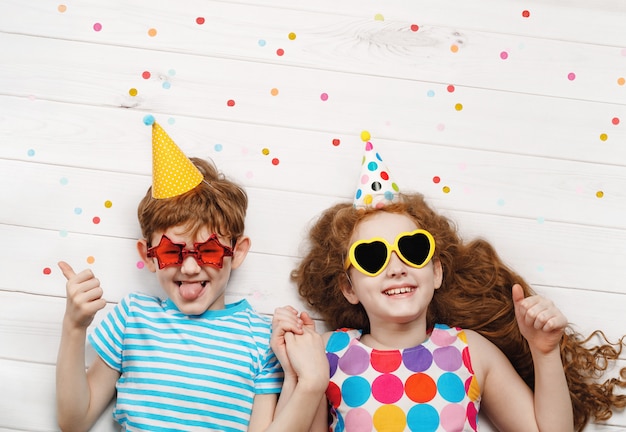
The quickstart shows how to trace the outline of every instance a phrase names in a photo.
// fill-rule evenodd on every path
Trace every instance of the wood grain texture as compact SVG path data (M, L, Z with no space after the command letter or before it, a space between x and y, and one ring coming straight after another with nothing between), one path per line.
M152 274L138 267L136 206L151 181L150 131L141 120L152 113L188 156L211 158L226 175L245 186L251 198L246 230L253 245L245 264L232 275L227 299L247 298L264 315L287 303L305 308L288 277L300 257L307 226L326 206L352 198L362 150L360 131L367 130L402 189L420 191L437 208L457 222L464 239L483 237L493 242L503 259L564 311L575 328L586 334L601 327L612 341L626 333L626 289L624 285L626 246L626 4L621 0L466 1L450 0L321 0L314 2L271 0L96 1L66 2L2 0L0 9L0 269L0 431L55 431L54 370L65 303L65 282L56 264L64 259L77 268L91 268L101 280L110 310L125 293L136 290L162 295ZM626 429L626 413L620 412L605 423L588 425L585 432L615 432ZM108 409L93 430L100 432L116 430ZM483 420L483 431L494 430ZM88 349L87 365L95 354Z

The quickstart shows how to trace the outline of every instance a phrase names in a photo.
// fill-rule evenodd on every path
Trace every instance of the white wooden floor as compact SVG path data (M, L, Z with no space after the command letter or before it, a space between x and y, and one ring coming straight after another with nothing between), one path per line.
M152 113L188 156L210 157L230 177L245 185L251 198L247 230L253 241L252 253L231 281L230 298L246 298L264 314L285 303L301 304L289 279L308 222L329 204L352 197L362 151L361 130L370 130L374 142L402 189L421 191L442 211L456 219L465 237L483 236L495 243L502 256L542 293L554 299L581 332L603 327L613 340L626 332L626 3L622 0L385 0L255 0L107 0L0 0L0 384L0 431L55 431L54 369L64 305L64 279L55 263L63 258L77 269L91 267L101 280L111 306L132 289L159 293L151 274L138 268L134 243L139 234L135 207L151 182L150 130L141 120ZM586 431L625 431L626 414L618 413L605 424L590 425ZM115 430L107 413L93 430Z

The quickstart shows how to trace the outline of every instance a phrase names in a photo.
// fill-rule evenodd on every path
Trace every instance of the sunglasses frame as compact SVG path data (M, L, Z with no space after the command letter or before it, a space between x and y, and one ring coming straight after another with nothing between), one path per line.
M414 268L418 269L427 265L433 257L435 250L435 240L431 233L422 229L417 229L413 231L399 233L392 246L386 239L380 237L376 237L364 240L359 240L355 242L350 246L348 254L346 258L345 271L352 265L360 272L368 276L374 277L382 273L387 266L391 258L392 253L395 252L400 259L406 264ZM365 244L371 244L377 242L384 243L387 252L385 260L379 270L373 273L366 270L359 263L356 256L356 250L358 246ZM399 242L406 237L411 237L417 234L422 234L427 238L430 246L429 252L425 260L421 264L416 264L407 259L399 249Z
M234 253L234 249L221 243L216 233L213 233L205 242L195 242L192 250L186 249L186 243L178 243L174 242L165 235L162 235L161 239L158 245L147 249L147 258L156 258L159 269L172 266L181 267L183 264L187 256L193 256L197 263L201 266L209 265L216 268L221 269L223 266L223 261L224 257L232 257ZM179 247L178 253L179 259L176 263L168 264L163 263L159 256L158 249L162 244L164 240L170 243L170 245ZM222 248L223 252L218 262L204 262L202 259L202 255L198 248L208 244L213 243Z

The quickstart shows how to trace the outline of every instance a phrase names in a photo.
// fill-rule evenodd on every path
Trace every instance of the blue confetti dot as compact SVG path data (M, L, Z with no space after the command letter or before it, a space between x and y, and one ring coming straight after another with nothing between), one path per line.
M77 207L74 209L74 213L77 215L83 214L82 213L82 208Z
M258 45L262 47L264 47L266 45L266 41L262 39L261 38L258 42Z
M168 72L169 77L170 76L174 76L176 75L176 71L174 69L170 69Z
M543 224L545 222L545 218L541 216L537 218L537 222L540 224Z
M167 81L165 81L164 83L163 81L162 88L167 90L171 88L171 83Z
M144 115L143 121L145 125L150 126L155 122L155 119L153 115L149 114L145 116Z
M214 150L218 152L220 152L224 149L223 148L222 144L217 144L214 146Z
M67 237L68 235L68 234L67 230L63 230L59 231L60 238L61 237Z
M174 118L170 117L168 120L168 124L172 125L174 124L176 120Z
M33 157L35 154L35 150L33 149L29 149L27 153L27 154L29 157Z
M498 198L497 205L500 206L504 206L505 204L505 200L501 198L499 200Z
M68 184L69 182L69 180L67 178L63 177L60 180L60 184L64 186Z
M430 90L427 92L427 96L430 97L434 97L435 95L435 94L434 90Z

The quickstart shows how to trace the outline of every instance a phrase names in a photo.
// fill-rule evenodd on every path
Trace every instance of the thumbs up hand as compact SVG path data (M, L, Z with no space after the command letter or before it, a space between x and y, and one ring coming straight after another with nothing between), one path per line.
M61 261L58 265L67 281L66 286L67 298L65 316L66 323L72 327L78 329L86 329L91 323L96 313L105 307L107 301L102 298L103 291L100 285L100 281L96 278L91 270L85 270L76 274L73 269L68 263Z

